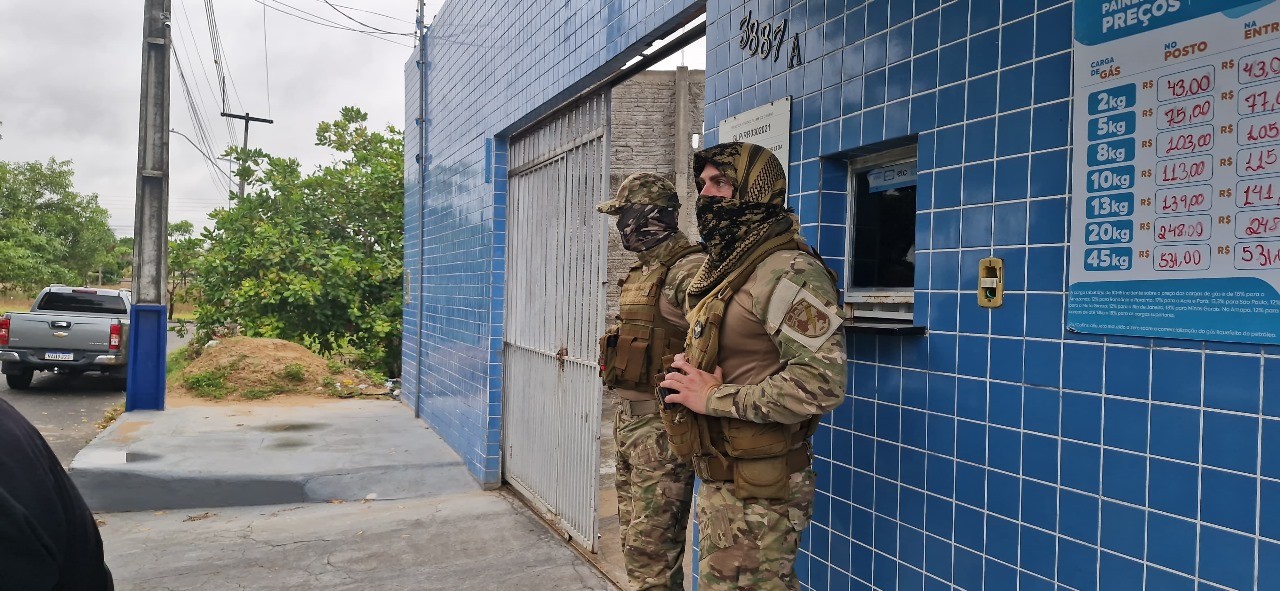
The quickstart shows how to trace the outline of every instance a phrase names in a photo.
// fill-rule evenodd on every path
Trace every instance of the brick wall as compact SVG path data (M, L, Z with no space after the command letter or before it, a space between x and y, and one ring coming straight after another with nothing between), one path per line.
M613 88L611 106L610 195L615 194L622 181L629 175L640 172L658 173L676 184L682 203L680 220L682 229L693 239L697 239L694 216L694 185L687 172L676 180L676 79L677 71L644 71ZM617 282L635 261L635 255L622 248L618 234L614 231L609 233L608 284L608 317L613 318L617 314L619 287ZM688 99L685 104L690 133L702 134L705 71L688 70L689 84ZM689 171L691 161L682 170ZM694 148L686 152L691 156Z

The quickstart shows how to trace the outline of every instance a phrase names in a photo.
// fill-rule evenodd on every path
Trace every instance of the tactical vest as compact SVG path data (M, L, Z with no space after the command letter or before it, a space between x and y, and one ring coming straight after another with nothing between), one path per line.
M619 324L609 329L600 340L600 375L607 386L632 390L652 392L665 373L664 357L670 357L684 348L685 331L669 322L662 316L659 303L663 286L672 266L682 258L702 251L699 246L690 245L676 251L647 270L641 265L635 265L621 283Z
M733 481L738 498L780 499L787 497L789 475L806 468L812 463L808 440L816 431L820 418L816 416L796 424L759 423L733 418L713 417L692 412L682 405L663 410L662 416L673 451L684 460L691 460L697 475L705 481ZM691 326L684 347L685 358L692 365L710 374L718 364L720 330L729 301L768 256L781 251L800 251L811 255L821 263L822 259L808 246L790 234L768 240L759 247L732 273L700 301L687 315ZM823 264L828 274L835 281L835 274Z

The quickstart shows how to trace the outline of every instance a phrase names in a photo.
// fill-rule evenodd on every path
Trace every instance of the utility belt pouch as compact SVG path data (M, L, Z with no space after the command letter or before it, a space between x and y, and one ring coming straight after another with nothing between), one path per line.
M599 339L600 350L598 363L602 380L607 386L614 386L617 379L616 363L617 359L617 347L619 339L618 327L614 326L608 329L604 335Z
M754 459L784 456L792 446L788 426L776 423L756 423L738 419L722 418L722 428L725 438L726 450L730 456L740 459Z
M649 348L651 336L651 328L624 323L620 327L615 359L616 369L619 381L635 387L643 385L647 370L648 363L647 354Z
M733 461L733 479L736 495L740 498L785 499L788 495L788 488L790 473L788 469L788 459L785 454L772 457L746 459L737 457Z
M681 405L674 405L669 409L664 405L660 405L660 412L672 452L682 459L689 460L697 452L698 442L698 434L697 427L692 411Z

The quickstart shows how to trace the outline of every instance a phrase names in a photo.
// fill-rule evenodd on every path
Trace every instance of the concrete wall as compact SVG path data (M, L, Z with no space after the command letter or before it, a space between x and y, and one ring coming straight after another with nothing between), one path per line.
M629 175L640 172L649 172L661 175L676 184L682 205L680 219L681 227L693 240L697 237L694 213L696 190L689 174L693 150L689 138L677 138L676 80L682 75L688 84L687 99L684 104L685 120L690 133L702 134L705 72L701 70L686 70L683 75L677 71L649 71L641 72L613 88L611 100L610 193L615 194L622 181ZM609 241L607 318L613 318L617 314L619 287L617 282L635 262L636 256L623 248L615 230L609 234ZM681 141L690 148L684 152L687 162L681 167L676 161L677 145Z

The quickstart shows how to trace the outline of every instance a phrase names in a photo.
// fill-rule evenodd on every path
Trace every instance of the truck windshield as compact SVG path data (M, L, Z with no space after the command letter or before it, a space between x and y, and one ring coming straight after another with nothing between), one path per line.
M127 314L126 304L120 295L107 295L91 293L79 293L47 292L40 301L37 309L41 311L50 311L111 314Z

